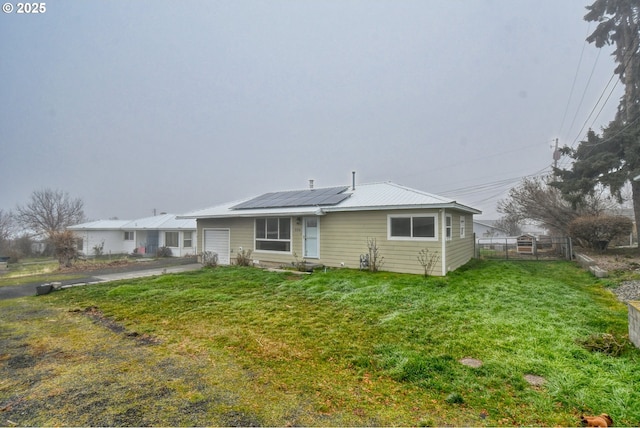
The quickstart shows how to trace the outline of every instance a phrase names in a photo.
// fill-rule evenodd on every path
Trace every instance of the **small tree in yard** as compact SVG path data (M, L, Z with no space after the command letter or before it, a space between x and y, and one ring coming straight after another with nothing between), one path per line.
M104 252L104 243L105 245L104 239L100 244L96 244L93 248L94 255L97 256L102 256Z
M569 224L569 232L572 238L576 239L579 245L604 251L612 240L623 235L631 233L633 225L631 219L621 216L615 216L602 215L598 216L585 216L577 218Z
M420 264L424 269L424 278L430 276L433 270L440 259L440 255L436 252L430 252L428 248L423 248L418 254L417 259Z
M368 259L368 263L369 261L368 267L371 272L377 272L383 264L384 257L381 256L380 251L375 238L368 238L367 240L368 254L369 258Z
M236 264L239 266L251 266L253 262L252 258L251 257L252 253L251 249L246 250L241 247L240 247L238 253L237 251L236 260Z
M55 232L51 234L51 241L54 247L54 255L58 260L60 267L71 267L78 254L75 244L76 239L72 231L66 230L59 232Z
M216 268L218 265L218 254L214 252L208 251L204 251L202 254L202 262L205 267Z

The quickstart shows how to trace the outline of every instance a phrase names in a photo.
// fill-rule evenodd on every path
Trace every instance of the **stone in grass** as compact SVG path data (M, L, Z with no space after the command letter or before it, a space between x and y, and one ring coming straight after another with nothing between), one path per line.
M539 387L544 385L546 383L546 379L543 377L531 374L526 374L524 377L527 382L531 385L535 387Z
M480 360L474 358L468 357L461 359L459 362L464 365L467 366L474 368L478 368L482 366L483 362Z

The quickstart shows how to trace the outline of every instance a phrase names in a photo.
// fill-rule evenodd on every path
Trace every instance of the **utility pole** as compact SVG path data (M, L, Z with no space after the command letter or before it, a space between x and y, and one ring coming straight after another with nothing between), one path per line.
M558 149L558 138L556 138L555 141L555 149L553 153L554 164L553 165L555 170L557 167L558 160L560 159L561 155ZM555 175L555 171L554 170L554 175Z

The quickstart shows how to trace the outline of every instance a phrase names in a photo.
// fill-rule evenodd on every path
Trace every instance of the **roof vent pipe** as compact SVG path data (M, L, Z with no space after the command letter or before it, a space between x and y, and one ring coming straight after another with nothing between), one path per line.
M356 176L356 171L352 171L352 190L355 190Z
M314 181L313 179L309 179L309 189L312 190L313 190L314 186Z

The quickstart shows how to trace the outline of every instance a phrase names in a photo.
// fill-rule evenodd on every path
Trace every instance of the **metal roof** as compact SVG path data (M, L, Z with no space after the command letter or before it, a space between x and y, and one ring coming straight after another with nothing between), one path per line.
M120 230L124 224L128 223L130 220L98 220L96 221L88 222L67 227L67 229L74 230L112 230Z
M162 214L162 215L143 218L132 220L101 220L75 225L67 228L71 230L167 230L196 229L196 223L195 219L183 218L179 218L174 214Z
M354 189L345 190L343 194L349 196L340 202L330 206L300 206L240 209L233 208L255 198L248 198L243 200L227 203L177 216L181 218L213 218L236 217L274 216L285 215L289 216L318 215L331 212L400 209L407 209L424 208L428 209L443 208L449 208L456 209L473 214L480 214L481 211L458 203L454 200L403 186L390 182L383 182L379 183L361 184Z

